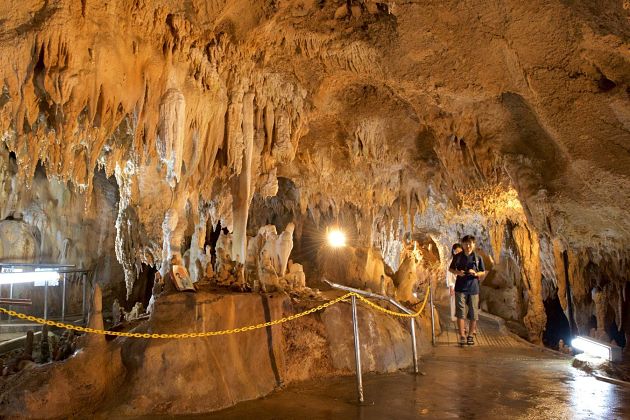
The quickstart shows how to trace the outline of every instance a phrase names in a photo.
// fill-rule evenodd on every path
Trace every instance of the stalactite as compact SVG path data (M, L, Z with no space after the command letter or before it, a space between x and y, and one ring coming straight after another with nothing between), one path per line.
M556 293L566 314L574 301L576 325L585 332L595 305L590 291L601 286L620 323L623 310L619 290L628 271L628 157L620 148L627 137L626 44L616 29L605 34L593 29L593 16L576 5L548 5L549 28L519 26L524 12L533 22L539 11L523 6L497 15L491 4L459 8L445 27L439 6L409 2L388 8L370 3L341 8L347 19L334 19L338 5L323 1L320 8L288 1L261 5L220 1L179 5L124 0L98 7L86 2L79 8L60 0L34 11L30 2L2 4L3 28L0 38L0 134L2 161L15 160L0 178L1 218L14 217L33 230L39 254L71 260L83 252L86 265L94 265L115 253L130 294L142 263L165 269L189 237L194 236L187 256L192 277L199 275L194 261L206 258L202 242L208 218L232 231L231 256L244 263L251 196L273 197L281 190L278 179L290 179L300 191L298 207L277 206L287 220L309 217L320 227L341 215L362 248L379 247L383 259L395 269L400 265L405 239L419 233L433 236L443 251L469 232L478 236L479 247L493 263L497 281L486 293L509 300L513 317L526 324L535 340L545 322L539 301ZM499 34L510 48L497 51L496 35L474 30L462 44L448 27L464 27L481 16L493 28L519 27ZM117 219L95 237L72 227L75 204L80 202L89 227L111 216L96 210L113 208ZM95 172L116 176L121 199L100 200ZM419 26L427 28L426 36L407 42ZM515 245L506 236L506 227L514 225ZM568 275L564 269L563 252L568 257ZM444 53L443 39L453 39ZM459 65L481 63L461 71Z
M166 166L166 178L171 187L175 187L175 184L180 180L184 145L186 110L186 105L184 95L178 90L171 87L162 97L160 103L160 120L156 145L159 157Z
M233 215L234 225L233 229L232 254L236 261L245 264L247 243L247 221L252 193L252 158L254 134L254 110L253 106L254 94L250 93L244 94L242 110L243 132L244 149L242 155L241 171L237 178L235 178L233 185Z

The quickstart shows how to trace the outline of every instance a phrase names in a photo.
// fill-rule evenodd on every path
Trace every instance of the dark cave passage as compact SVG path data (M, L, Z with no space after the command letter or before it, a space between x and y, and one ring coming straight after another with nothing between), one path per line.
M545 331L543 333L543 344L548 347L556 349L558 348L559 340L563 340L565 344L569 345L571 338L571 333L568 320L565 315L557 295L556 297L547 299L543 302L544 304L547 320Z

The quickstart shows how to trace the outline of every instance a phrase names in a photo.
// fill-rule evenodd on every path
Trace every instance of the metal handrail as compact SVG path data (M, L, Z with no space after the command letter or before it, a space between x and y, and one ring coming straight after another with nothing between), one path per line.
M368 297L376 299L383 300L387 301L401 310L407 314L413 314L414 312L404 306L392 298L387 296L382 295L342 285L332 282L324 278L323 281L332 287L338 289L356 293Z
M44 263L28 263L16 262L14 263L0 262L0 267L8 266L23 267L31 267L62 268L67 267L71 268L76 266L73 264L66 264Z
M357 384L357 388L359 403L364 401L362 382L360 354L360 347L357 315L356 308L356 297L352 295L351 299L354 336ZM407 314L415 313L390 297L342 285L323 279L323 281L333 288L346 291L351 292L371 298L382 300L388 302ZM415 322L414 318L410 318L410 330L412 345L412 350L414 369L414 373L418 374L417 348L415 330Z
M61 320L65 320L66 300L66 296L67 274L80 274L82 285L82 321L85 325L87 321L87 306L86 302L87 294L87 290L88 274L93 272L93 269L81 268L75 268L77 265L69 264L62 264L20 263L5 263L0 263L0 272L2 268L19 267L48 268L52 269L57 268L59 269L54 271L61 275L59 280L62 284L62 309ZM44 319L48 319L48 281L45 281L44 292ZM10 286L9 298L13 298L13 283ZM23 274L26 274L37 271L27 271ZM0 325L6 325L1 322Z

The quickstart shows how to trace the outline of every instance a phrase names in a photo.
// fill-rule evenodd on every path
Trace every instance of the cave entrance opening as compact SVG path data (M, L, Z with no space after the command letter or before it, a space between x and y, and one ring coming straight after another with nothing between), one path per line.
M550 297L543 302L547 319L545 331L543 333L543 344L548 347L558 349L559 340L562 339L567 346L571 341L571 330L569 326L569 322L563 310L557 295L553 297Z

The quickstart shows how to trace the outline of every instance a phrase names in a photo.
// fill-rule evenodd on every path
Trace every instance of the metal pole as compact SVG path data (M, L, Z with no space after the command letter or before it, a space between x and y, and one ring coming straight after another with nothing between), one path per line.
M364 402L363 390L362 381L361 362L360 355L360 343L359 336L357 315L356 302L356 296L351 296L352 308L352 316L354 336L355 353L356 369L357 385L358 397L359 402Z
M10 289L9 298L12 299L13 297L13 283L10 284ZM10 321L12 317L10 316L8 316L7 320ZM12 306L10 304L9 306L9 310L12 310Z
M369 297L386 301L397 307L404 313L409 314L413 314L413 312L395 300L389 297L341 285L330 281L324 278L324 282L325 282L335 289L343 290L355 293ZM410 329L411 333L413 358L414 360L414 369L415 373L418 373L418 368L417 345L415 333L415 323L413 319L411 319ZM353 320L355 331L355 348L357 352L359 347L358 340L358 327L355 322L355 296L352 296L353 308ZM357 381L361 381L359 377ZM361 390L359 395L362 395ZM356 355L358 360L360 360Z
M44 319L47 320L48 314L48 280L45 281L44 304Z
M82 275L82 321L85 326L86 323L86 275L84 272Z
M66 282L67 278L65 272L63 276L62 295L62 308L61 319L63 323L65 320L65 314L66 294Z
M411 317L410 322L411 339L412 343L412 352L414 369L414 373L419 373L418 365L417 352L416 340L415 329L415 319Z
M429 286L430 301L431 317L431 321L432 339L432 343L435 347L436 342L435 331L434 310L433 295L433 288Z

